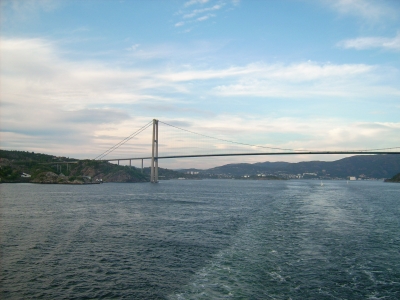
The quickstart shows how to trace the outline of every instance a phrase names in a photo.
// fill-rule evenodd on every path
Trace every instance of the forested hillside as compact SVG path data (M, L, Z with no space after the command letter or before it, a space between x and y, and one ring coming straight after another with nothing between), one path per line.
M101 179L104 182L143 182L148 181L148 176L140 172L142 171L133 167L121 166L102 161L84 160L80 160L64 157L60 157L44 154L22 151L12 151L0 150L0 182L27 182L50 183L85 183L96 182ZM68 168L66 163L64 162L68 162Z
M248 175L252 175L260 173L273 174L279 174L283 173L297 175L295 174L314 173L320 176L335 178L345 178L350 176L354 176L364 178L390 178L400 172L400 155L358 155L334 161L308 161L296 163L280 162L263 162L251 164L246 163L236 164L230 164L206 170L200 170L204 173L215 174L225 174L235 176Z

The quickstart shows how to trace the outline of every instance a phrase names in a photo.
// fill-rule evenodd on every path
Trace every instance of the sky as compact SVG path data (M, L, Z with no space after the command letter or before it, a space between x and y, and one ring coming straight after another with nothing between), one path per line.
M321 150L350 150L400 147L400 0L182 0L142 0L2 0L1 5L0 58L0 149L30 151L77 158L94 158L154 119L160 120L159 154L217 153L235 151L220 141L178 130L166 124L220 139L271 148ZM238 162L328 160L335 160L345 156L297 156L240 157L161 161L160 166L169 168L190 167L203 168ZM111 158L148 156L151 150L151 127L105 157ZM238 152L269 150L269 148L251 147Z

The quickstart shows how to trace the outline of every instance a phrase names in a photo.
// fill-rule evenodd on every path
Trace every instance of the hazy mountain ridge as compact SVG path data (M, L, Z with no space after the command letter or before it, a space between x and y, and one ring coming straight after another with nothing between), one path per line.
M260 174L275 174L282 173L294 175L308 173L315 173L319 176L338 178L346 178L352 176L364 178L390 178L400 172L400 155L358 155L329 162L325 161L314 161L294 163L282 162L262 162L251 164L245 163L233 164L229 164L205 170L197 170L202 174L223 174L233 176L238 176Z

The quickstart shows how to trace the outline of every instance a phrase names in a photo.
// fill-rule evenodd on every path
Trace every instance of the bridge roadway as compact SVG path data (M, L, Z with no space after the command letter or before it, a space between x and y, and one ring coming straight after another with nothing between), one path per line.
M379 155L392 154L400 154L400 152L393 152L371 151L306 151L304 152L270 152L248 153L243 153L221 154L203 154L183 155L161 156L155 157L155 159L160 159L183 158L187 158L210 157L216 157L239 156L261 156L266 155L264 156L275 155L312 155L321 154L325 155L328 154L332 155L343 154L341 155L348 154L375 154ZM101 161L116 161L137 160L152 159L152 156L147 156L149 157L131 158L105 159Z

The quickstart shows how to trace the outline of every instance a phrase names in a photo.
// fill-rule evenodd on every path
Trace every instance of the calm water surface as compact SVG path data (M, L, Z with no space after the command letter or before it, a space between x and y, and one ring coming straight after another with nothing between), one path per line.
M319 181L253 181L213 180L191 181L163 181L158 184L111 184L79 186L60 185L0 184L0 255L0 299L259 299L400 299L400 185L380 182L366 182L326 181L322 187Z

